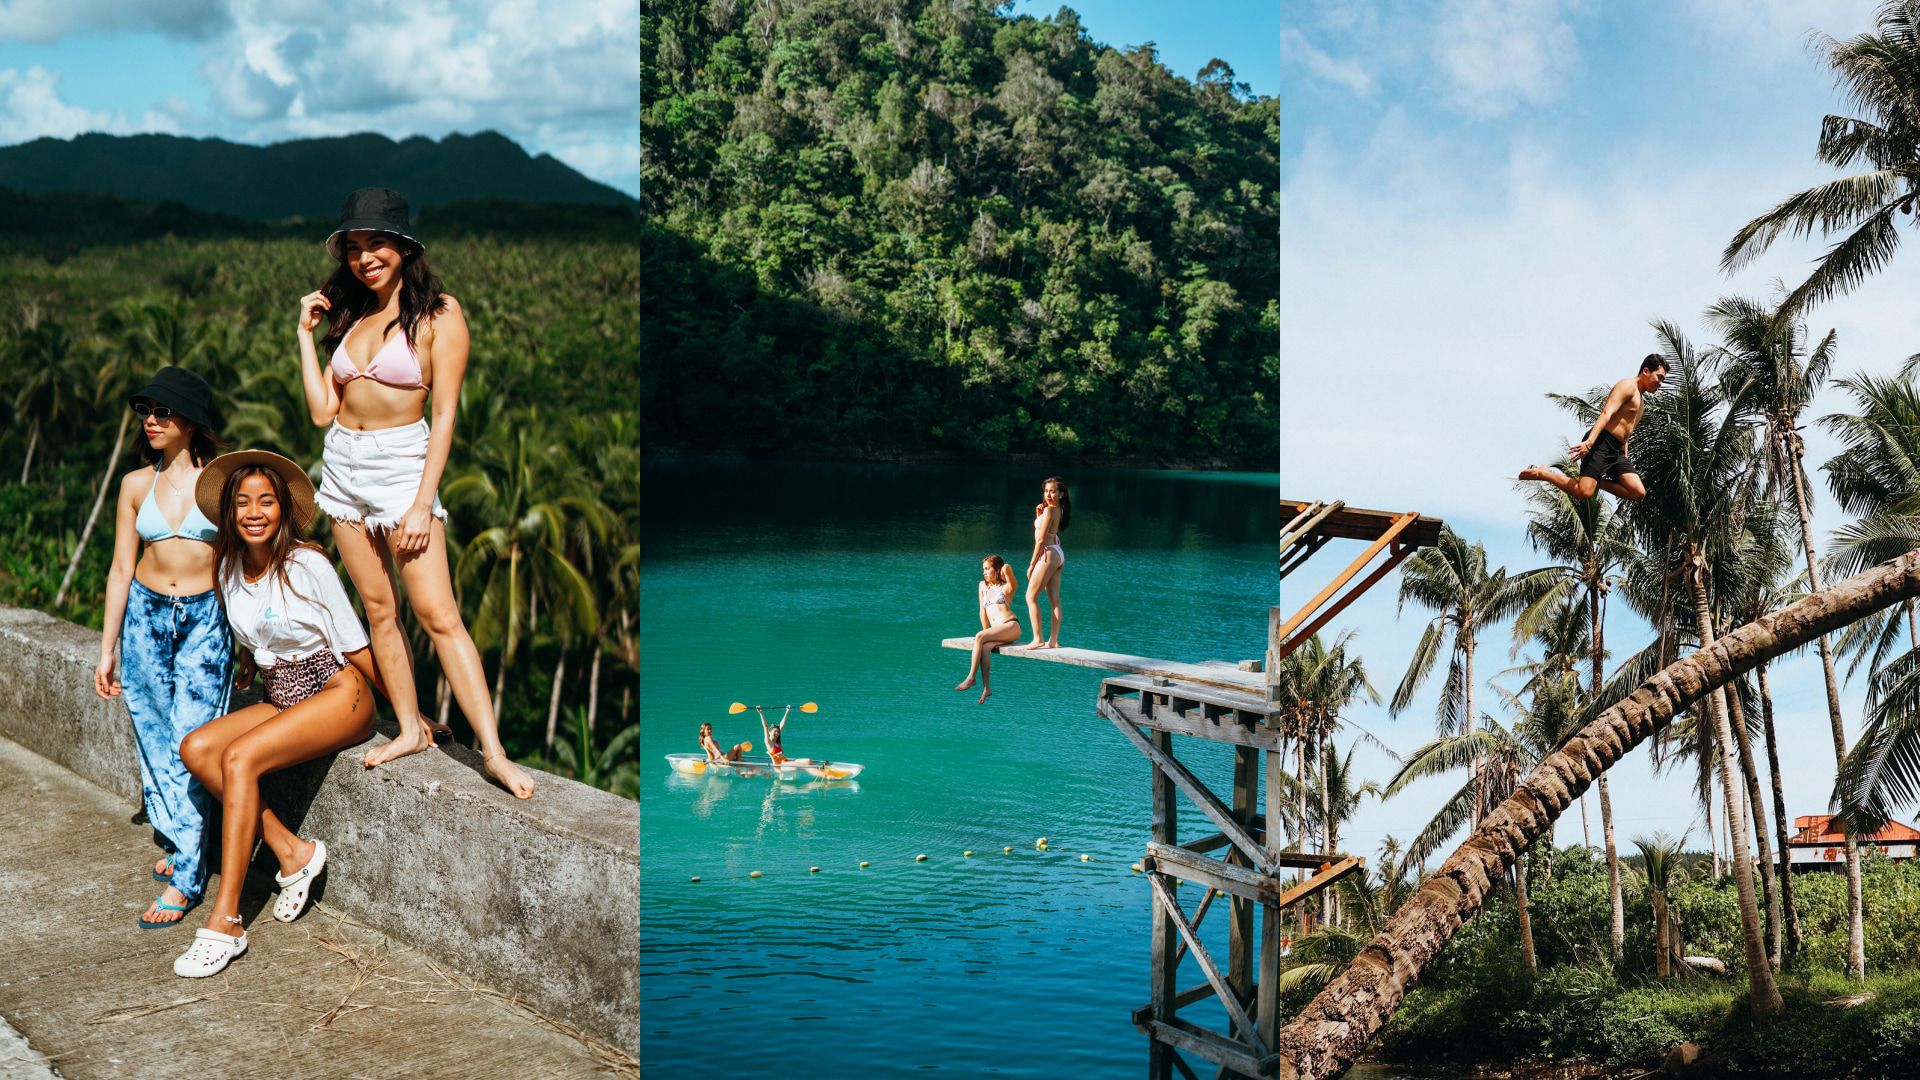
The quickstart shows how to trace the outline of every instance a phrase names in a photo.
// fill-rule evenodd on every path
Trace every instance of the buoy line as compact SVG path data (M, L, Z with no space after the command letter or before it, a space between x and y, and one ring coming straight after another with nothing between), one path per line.
M1035 851L1051 854L1057 851L1048 837L1040 837L1035 839ZM1097 858L1091 853L1080 853L1079 861L1083 863L1106 862ZM912 862L916 864L930 862L931 855L921 852L913 857ZM1145 873L1142 863L1136 862L1129 865L1128 869L1135 873ZM758 879L764 876L764 871L754 870L745 875L750 879ZM806 872L810 875L820 874L824 872L821 866L810 866ZM971 848L960 851L960 857L971 859L976 853ZM1002 854L1011 854L1014 850L1014 845L1003 845ZM702 876L694 875L690 877L690 883L702 883ZM871 862L862 860L858 864L859 868L870 868Z

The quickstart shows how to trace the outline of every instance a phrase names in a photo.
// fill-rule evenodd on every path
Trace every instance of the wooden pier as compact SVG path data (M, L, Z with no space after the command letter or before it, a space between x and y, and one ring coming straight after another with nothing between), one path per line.
M1364 868L1364 858L1285 848L1287 806L1282 794L1287 752L1301 749L1287 727L1286 691L1277 678L1281 661L1418 548L1437 543L1443 525L1433 517L1346 508L1343 503L1281 501L1289 520L1279 539L1282 578L1334 539L1364 540L1370 545L1304 607L1286 619L1278 606L1268 610L1268 646L1263 661L1189 663L1066 647L1046 650L996 649L1000 654L1118 672L1101 681L1095 709L1151 762L1151 834L1139 865L1146 875L1153 915L1149 1001L1131 1013L1136 1028L1149 1037L1149 1080L1198 1079L1185 1054L1214 1064L1214 1078L1275 1076L1280 1061L1272 1049L1280 1025L1278 979L1290 910ZM1232 747L1232 789L1226 799L1212 792L1175 754L1177 734ZM1229 937L1224 966L1203 944L1198 930L1220 896L1225 896ZM1197 807L1217 831L1182 844L1178 832L1176 792ZM1179 1018L1179 1010L1210 997L1220 1000L1230 1021L1226 1033ZM1205 980L1186 988L1178 985L1178 968L1191 955ZM1181 901L1182 884L1200 887L1191 910ZM944 647L969 650L973 638L943 639ZM1386 558L1342 594L1341 590L1383 553Z

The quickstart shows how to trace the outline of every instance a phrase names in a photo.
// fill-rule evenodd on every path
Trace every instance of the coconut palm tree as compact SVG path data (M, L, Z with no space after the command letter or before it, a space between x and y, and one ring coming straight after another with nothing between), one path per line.
M1898 376L1886 377L1867 374L1835 380L1835 384L1853 398L1856 412L1830 414L1819 419L1821 427L1838 438L1844 448L1824 465L1830 491L1841 509L1858 517L1838 531L1830 554L1836 574L1848 575L1909 550L1920 549L1920 387L1914 380L1914 357ZM1894 652L1903 625L1896 612L1889 611L1850 626L1835 645L1839 654L1853 657L1847 672L1849 679L1865 661L1870 674L1877 671ZM1908 648L1920 646L1920 624L1913 601L1903 605Z
M1555 580L1554 596L1574 592L1586 607L1588 618L1586 641L1591 695L1597 699L1603 687L1605 602L1623 558L1634 555L1630 528L1624 516L1614 513L1604 499L1575 500L1552 485L1522 484L1523 496L1529 504L1527 538L1534 548L1561 563L1544 571ZM1597 784L1609 885L1611 947L1616 964L1624 956L1625 912L1609 787L1603 775ZM1536 605L1516 620L1515 636L1538 635L1534 613L1548 610L1544 605ZM1546 642L1549 659L1573 657L1556 641Z
M1679 657L1598 715L1550 756L1440 866L1366 946L1367 962L1349 965L1276 1034L1272 1044L1284 1076L1299 1080L1329 1080L1345 1073L1404 1000L1411 984L1430 968L1457 930L1481 909L1490 886L1552 825L1597 773L1609 769L1681 713L1699 703L1731 679L1765 661L1809 644L1816 638L1920 593L1920 553L1913 553L1833 585L1720 639L1713 649Z
M1671 324L1658 322L1654 325L1670 370L1667 389L1651 397L1635 438L1636 462L1649 492L1629 513L1644 550L1669 552L1667 570L1682 586L1702 651L1714 644L1716 624L1712 613L1713 563L1728 561L1742 542L1760 480L1752 421L1742 398L1730 398L1710 381L1687 339ZM1708 695L1706 712L1718 747L1723 803L1729 829L1754 1017L1762 1021L1785 1008L1769 966L1758 896L1746 861L1751 839L1739 779L1741 774L1723 693Z
M1729 296L1708 309L1705 320L1719 332L1723 344L1707 351L1706 360L1723 375L1727 399L1744 401L1762 427L1763 453L1770 494L1796 511L1810 587L1817 591L1822 582L1814 538L1810 484L1804 469L1805 446L1798 430L1803 413L1827 379L1834 358L1836 335L1832 330L1809 349L1805 324L1788 307L1771 308L1750 299ZM1846 836L1849 924L1848 973L1855 979L1865 978L1863 890L1857 838L1850 832ZM1838 764L1846 758L1846 737L1832 647L1824 634L1817 643L1825 682L1828 716Z
M1655 930L1656 975L1664 978L1673 974L1672 961L1679 951L1677 936L1673 934L1669 913L1669 886L1684 878L1684 870L1678 865L1683 841L1675 839L1663 832L1658 832L1652 837L1636 837L1634 843L1643 858L1644 871L1652 904Z
M1875 30L1843 42L1815 31L1811 42L1858 115L1824 117L1815 156L1832 167L1867 169L1796 192L1740 229L1723 252L1722 269L1731 273L1752 262L1785 232L1800 237L1845 235L1818 260L1810 277L1787 295L1781 307L1790 313L1849 290L1890 261L1900 242L1900 215L1920 219L1920 113L1913 105L1920 97L1920 0L1884 0L1876 13Z
M1436 613L1424 632L1389 707L1393 716L1406 709L1435 666L1444 642L1451 638L1448 669L1437 709L1437 730L1442 734L1472 735L1475 723L1475 656L1481 632L1538 602L1555 585L1551 576L1535 570L1509 578L1504 567L1489 572L1483 544L1469 544L1449 528L1444 528L1436 544L1415 554L1403 564L1398 608L1402 613L1409 602ZM1471 820L1477 825L1489 801L1483 794L1471 803Z
M1358 739L1342 757L1328 740L1322 739L1315 762L1302 786L1295 778L1281 774L1282 793L1289 801L1307 808L1306 816L1296 827L1296 837L1319 834L1325 852L1339 851L1341 826L1352 819L1359 811L1365 798L1381 796L1380 786L1370 781L1358 783L1353 768L1353 757ZM1310 801L1304 797L1317 789L1319 799Z
M39 318L36 312L19 336L14 347L12 384L16 387L13 404L16 416L29 418L30 431L20 482L26 484L44 424L57 422L81 406L91 394L92 385L76 353L77 345L61 323L50 318Z
M555 454L533 434L537 417L518 423L494 422L476 442L469 470L444 487L447 504L467 509L487 524L466 545L454 570L463 587L479 583L479 607L471 628L479 648L500 647L494 703L497 716L504 700L507 672L514 663L523 632L531 631L535 598L545 596L556 621L565 620L573 633L592 634L599 622L592 586L566 555L570 538L583 530L601 541L606 537L606 512L591 495L554 490Z

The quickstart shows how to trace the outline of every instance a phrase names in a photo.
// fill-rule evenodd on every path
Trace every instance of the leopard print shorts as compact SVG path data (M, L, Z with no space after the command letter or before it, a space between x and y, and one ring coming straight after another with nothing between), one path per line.
M279 662L263 673L267 699L276 707L283 710L317 693L336 674L345 668L331 651L321 651L303 660Z

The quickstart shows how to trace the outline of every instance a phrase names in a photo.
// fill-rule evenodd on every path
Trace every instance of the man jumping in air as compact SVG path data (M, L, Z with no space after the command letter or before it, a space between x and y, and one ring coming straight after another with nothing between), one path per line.
M1547 481L1576 499L1584 500L1593 497L1597 490L1605 490L1622 499L1637 501L1646 497L1647 491L1626 449L1627 440L1644 413L1643 395L1658 390L1668 371L1668 362L1658 354L1649 354L1642 362L1637 376L1614 384L1586 440L1570 447L1569 454L1583 462L1578 477L1570 478L1555 469L1533 465L1519 474L1519 479Z

